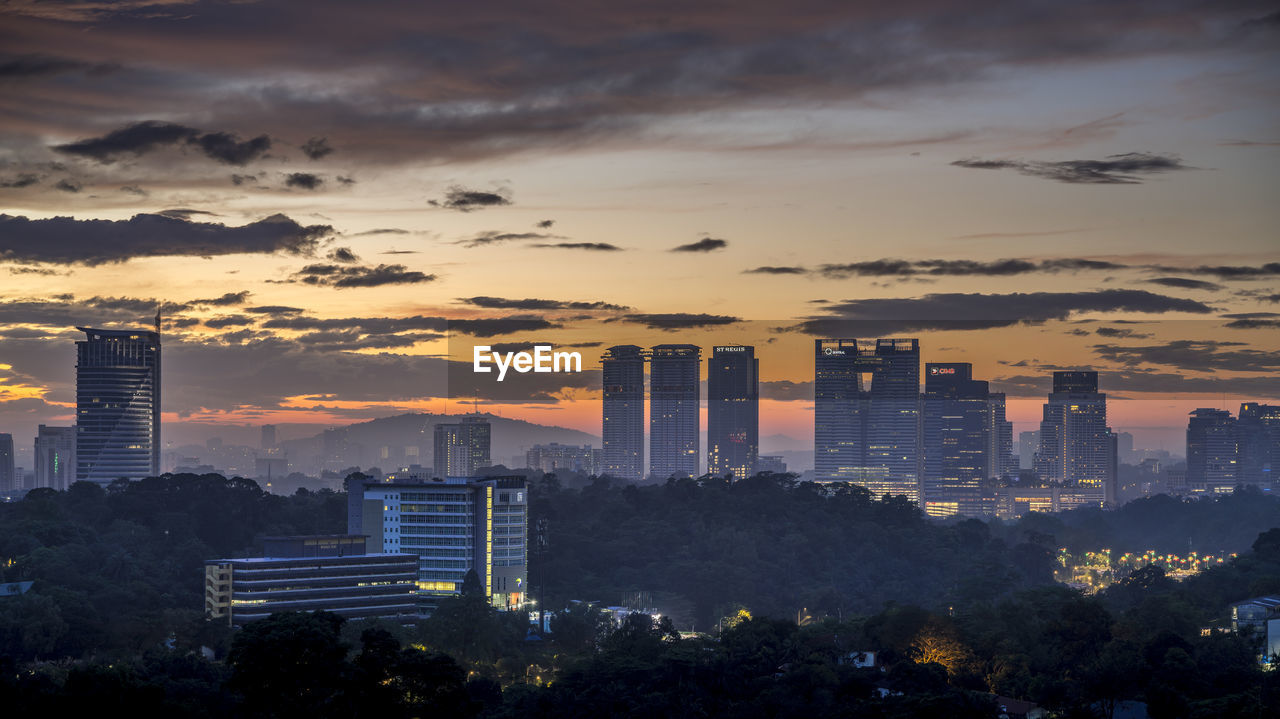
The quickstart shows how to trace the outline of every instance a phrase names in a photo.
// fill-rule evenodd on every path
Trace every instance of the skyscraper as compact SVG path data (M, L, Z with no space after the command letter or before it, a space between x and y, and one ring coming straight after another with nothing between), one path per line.
M453 424L436 424L434 430L434 453L433 457L435 476L441 478L474 476L477 470L490 466L491 425L484 417L464 417L462 422Z
M875 354L876 364L872 373L867 409L867 467L873 474L868 480L868 488L878 495L885 493L905 496L915 502L920 503L920 481L922 466L920 447L921 430L920 351L918 339L910 338L876 339ZM874 483L874 475L879 475L879 483Z
M122 477L134 479L158 474L161 424L161 358L158 316L156 331L136 330L110 330L76 327L86 333L86 339L77 341L77 360L76 479L106 483Z
M1187 458L1186 483L1191 492L1217 493L1231 493L1239 480L1239 448L1237 434L1237 421L1228 411L1200 407L1192 412L1188 423L1186 452Z
M265 424L261 426L261 439L260 444L262 449L271 449L275 448L277 444L276 431L276 425L272 424Z
M985 514L982 499L982 483L991 476L992 442L991 404L988 383L972 379L972 366L968 363L927 363L925 374L923 433L924 474L923 479L923 509L932 516L966 515L975 516Z
M861 377L865 369L861 358L864 350L856 339L815 339L815 381L814 385L815 477L817 481L862 481L865 456L865 428L862 416L864 400Z
M1280 477L1280 405L1266 405L1255 402L1241 403L1238 420L1238 432L1240 463L1239 468L1239 480L1244 483L1275 489Z
M12 435L7 433L0 433L0 493L19 489L16 477L14 446Z
M659 479L666 479L673 476L693 477L699 475L700 455L700 412L701 406L699 377L701 349L694 345L667 344L654 346L651 351L650 390L650 474Z
M990 392L988 396L989 400L988 425L988 477L995 478L1016 476L1018 469L1018 456L1014 453L1013 438L1013 423L1007 420L1006 410L1007 406L1005 393Z
M1108 482L1112 480L1112 441L1107 423L1106 395L1097 391L1097 371L1055 371L1053 375L1053 391L1044 405L1040 433L1039 451L1036 458L1036 470L1042 480L1060 482L1067 486L1096 489L1099 503L1105 500Z
M76 427L52 427L41 424L38 428L38 433L35 439L35 455L34 459L35 475L34 486L65 490L76 480Z
M754 346L715 346L708 362L708 473L719 476L731 473L736 480L756 474L759 448L759 361L754 355Z
M642 480L644 472L644 430L645 360L642 348L632 345L619 345L607 349L601 357L603 385L602 446L603 462L602 473L612 476L633 481Z

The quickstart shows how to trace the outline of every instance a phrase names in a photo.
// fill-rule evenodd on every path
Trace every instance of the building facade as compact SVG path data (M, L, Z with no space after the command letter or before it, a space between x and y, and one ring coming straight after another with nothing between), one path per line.
M699 380L702 349L694 345L667 344L652 347L650 363L650 422L649 474L658 479L698 476L701 462L700 435L701 394Z
M752 476L758 471L759 439L759 361L754 354L754 346L715 346L708 362L708 409L707 458L708 473L717 476L731 474L736 480Z
M61 490L67 489L76 479L76 427L54 427L39 425L34 447L35 487L45 487Z
M580 447L553 443L535 445L526 451L525 464L526 468L539 470L545 473L555 473L559 471L569 471L590 476L600 474L601 452L588 444Z
M1188 422L1186 452L1187 463L1186 472L1187 489L1191 492L1212 494L1231 493L1239 482L1239 446L1236 420L1229 411L1206 408L1200 408L1191 412Z
M1053 389L1044 405L1039 435L1039 450L1036 457L1036 470L1042 480L1096 492L1101 500L1108 494L1107 485L1114 482L1113 441L1107 422L1106 395L1098 392L1097 371L1054 371L1053 376Z
M205 616L237 627L264 618L275 612L302 611L328 611L353 619L378 618L406 622L417 619L416 590L417 561L415 556L399 553L366 553L366 537L344 535L326 536L271 537L264 539L264 556L259 558L209 560L205 562Z
M107 330L77 327L87 338L77 342L76 479L106 483L122 477L135 479L159 474L161 431L161 351L157 317L157 331L133 330Z
M436 424L434 428L434 450L433 459L436 478L474 476L479 469L491 466L490 452L491 446L491 426L487 419L480 417L464 417L460 423Z
M367 536L367 552L417 555L417 596L427 611L442 597L458 595L468 571L475 571L492 605L502 610L521 609L527 599L527 489L523 477L453 478L444 481L407 477L388 481L348 480L348 532Z
M925 371L923 430L924 473L923 478L923 509L931 516L981 516L989 509L982 501L984 483L991 477L992 431L991 409L988 382L972 379L972 365L968 363L926 363Z
M7 492L21 489L21 483L17 477L15 462L15 450L12 435L7 433L0 433L0 492Z
M862 417L865 401L862 390L863 356L867 348L855 339L816 339L815 344L815 414L815 479L821 482L862 481L865 458L865 424Z
M1244 483L1277 490L1277 482L1280 478L1280 405L1268 405L1255 402L1241 403L1237 424L1239 447L1239 480Z
M619 345L607 349L601 359L603 383L602 424L602 473L622 479L638 481L644 477L645 359L642 348L632 345Z

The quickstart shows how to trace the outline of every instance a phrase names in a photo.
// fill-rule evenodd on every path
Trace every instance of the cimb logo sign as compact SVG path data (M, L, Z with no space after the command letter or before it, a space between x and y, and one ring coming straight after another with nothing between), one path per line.
M473 351L473 372L478 373L490 373L497 366L497 381L502 383L508 370L512 369L519 373L581 372L582 361L580 353L555 351L548 345L537 345L532 348L533 352L523 351L493 352L490 346L474 346Z

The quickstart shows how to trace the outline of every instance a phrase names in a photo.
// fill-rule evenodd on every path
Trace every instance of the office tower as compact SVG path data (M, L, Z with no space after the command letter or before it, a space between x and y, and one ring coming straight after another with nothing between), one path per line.
M864 480L865 427L862 414L865 403L862 387L862 372L869 371L862 358L868 350L855 339L815 339L814 419L815 423L815 480L820 481L841 481L860 482Z
M523 477L453 478L440 482L415 478L393 479L385 482L348 480L346 484L348 495L348 533L367 536L367 552L415 554L418 558L418 596L427 607L442 597L458 595L468 571L475 571L492 605L502 610L521 609L527 598L527 491Z
M523 462L526 468L539 470L545 473L569 471L586 475L595 475L599 473L596 458L599 453L589 445L578 447L553 442L548 444L536 444L527 451Z
M206 560L205 565L205 616L237 627L265 618L276 612L305 611L329 611L351 620L380 619L402 623L417 620L416 592L418 561L414 555L388 552L368 553L364 536L336 535L264 537L264 557Z
M1103 501L1110 470L1111 442L1107 425L1106 395L1097 392L1097 373L1092 371L1056 371L1053 375L1053 390L1044 406L1040 431L1039 451L1036 458L1036 469L1042 480L1060 482L1066 486L1096 489L1099 502Z
M158 315L156 331L136 330L108 330L78 327L87 337L77 342L77 430L76 445L77 479L105 483L121 478L137 479L158 474L161 424L161 354Z
M1117 435L1117 459L1118 463L1136 465L1137 461L1135 457L1134 444L1134 438L1132 434L1128 432L1119 432Z
M754 348L749 346L715 346L708 362L708 426L707 441L708 473L719 477L730 473L736 480L752 476L757 472L759 444L759 361L754 355Z
M650 474L659 479L666 479L675 476L691 477L698 476L700 461L700 348L695 345L657 345L651 349L650 375Z
M1186 485L1191 492L1218 493L1231 493L1239 480L1238 472L1239 462L1237 431L1237 420L1227 411L1200 407L1192 412L1188 423L1186 452L1187 458Z
M65 490L76 481L76 427L51 427L42 424L38 426L38 433L35 439L34 456L35 475L34 486Z
M1117 490L1120 459L1121 433L1117 433L1108 428L1107 434L1108 444L1108 465L1104 488L1104 500L1109 508L1117 505Z
M920 401L920 352L918 339L876 339L875 363L868 392L866 438L866 466L871 473L867 486L877 495L885 493L905 496L919 504L922 461L920 450L921 424ZM881 478L876 484L873 476Z
M603 396L602 434L603 474L634 481L642 480L644 471L644 432L645 358L642 348L632 345L611 346L602 356Z
M923 506L927 514L934 516L966 515L974 517L985 513L982 504L982 484L991 476L990 465L992 458L992 405L987 381L972 380L972 366L968 363L927 363L925 367L923 434L924 473L923 478Z
M276 425L272 424L266 424L261 426L261 440L260 444L262 449L272 449L277 446L276 429Z
M1035 458L1039 448L1039 431L1024 431L1019 433L1018 469L1035 469Z
M6 492L20 489L20 483L16 476L14 443L11 434L5 433L0 433L0 492Z
M1240 463L1239 468L1239 480L1243 483L1274 489L1280 477L1280 405L1266 405L1255 402L1241 403L1237 425L1238 431Z
M988 453L987 461L989 478L1002 478L1016 476L1018 469L1018 459L1013 450L1013 424L1006 419L1006 394L991 392L988 396Z
M480 417L464 417L462 422L454 424L436 424L434 430L434 466L436 477L464 477L473 476L478 470L490 466L491 427L487 419Z

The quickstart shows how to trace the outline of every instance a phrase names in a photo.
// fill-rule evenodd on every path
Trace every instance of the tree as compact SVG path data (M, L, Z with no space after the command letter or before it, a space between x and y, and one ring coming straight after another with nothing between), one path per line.
M227 685L243 694L248 709L257 716L306 719L343 713L353 669L345 658L349 647L340 640L341 616L327 612L303 613L276 613L245 626L234 639L227 659L233 673Z

